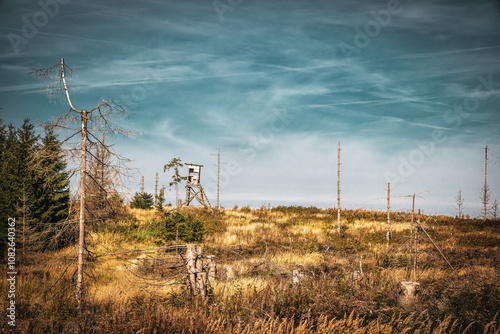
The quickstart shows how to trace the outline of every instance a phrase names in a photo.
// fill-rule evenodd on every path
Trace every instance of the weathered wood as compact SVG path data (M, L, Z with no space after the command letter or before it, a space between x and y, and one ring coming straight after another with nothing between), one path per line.
M388 182L387 202L387 233L386 237L388 241L392 238L391 231L390 212L390 182Z
M484 205L483 212L483 221L486 221L487 213L487 209L489 197L488 195L487 176L487 167L488 155L487 153L488 147L486 144L485 149L485 159L484 178L484 192L482 197L483 207Z
M341 234L340 212L340 142L338 142L338 155L337 174L337 217L338 223L337 230L338 228L338 233Z
M458 277L458 274L454 268L442 252L441 250L433 240L424 228L420 223L421 222L417 222L417 224L422 230L433 245L438 251L440 254L450 267L455 273Z
M186 261L187 277L186 276L187 293L190 295L195 295L196 285L196 245L192 244L188 244L186 252Z
M207 293L207 273L203 271L203 249L201 246L197 246L193 244L187 245L186 258L187 278L186 276L187 294L194 296L200 296L205 297Z
M86 155L87 151L86 147L87 133L87 111L83 110L80 112L81 116L82 127L81 134L82 132L81 145L81 179L80 206L79 229L78 261L77 270L77 274L76 295L79 307L81 306L83 299L82 293L83 285L83 271L84 261L83 256L85 240L85 212L86 190ZM60 64L63 68L63 59ZM64 73L63 69L61 73ZM63 76L63 82L65 82Z
M418 290L420 283L404 281L400 283L398 298L398 305L406 310L410 310L414 308L415 304L418 300Z
M195 199L206 208L211 208L210 203L205 193L203 188L200 183L201 169L203 165L194 164L190 163L185 163L188 167L188 173L186 185L185 187L186 191L186 199L183 205L185 206L189 206L191 202Z
M157 205L158 193L158 172L156 173L155 188L155 193L154 204Z
M220 187L220 152L220 148L218 148L218 164L217 181L217 209L220 209L219 197Z
M363 273L362 262L362 256L360 256L359 269L360 270L354 270L350 273L350 277L352 285L357 286L358 286L364 275Z
M217 272L215 256L211 255L207 256L206 257L207 263L208 279L214 280L216 277Z
M304 277L304 276L303 272L299 269L296 269L292 271L292 283L295 284L300 284L302 281Z
M232 266L226 266L225 269L225 276L226 280L233 280L235 278L235 274L233 269Z

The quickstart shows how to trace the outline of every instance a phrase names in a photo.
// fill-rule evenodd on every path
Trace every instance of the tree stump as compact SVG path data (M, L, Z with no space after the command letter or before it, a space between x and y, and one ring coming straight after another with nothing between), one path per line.
M400 285L398 297L398 305L408 311L409 310L413 309L414 305L418 300L418 288L420 284L416 282L402 281L404 282L400 282Z
M302 281L304 277L304 275L300 269L296 269L292 271L292 282L295 286L295 284L300 284Z
M207 262L208 278L212 280L213 280L216 278L217 270L216 265L215 256L211 255L207 256L206 257Z
M199 296L205 297L207 293L207 273L203 271L203 249L201 246L197 246L193 244L187 245L186 258L187 275L186 279L187 291L188 295Z
M349 275L350 281L353 286L357 287L359 284L359 283L363 276L361 272L356 270L353 270Z
M226 280L231 280L235 279L235 274L233 269L232 266L226 266L225 269L225 276Z

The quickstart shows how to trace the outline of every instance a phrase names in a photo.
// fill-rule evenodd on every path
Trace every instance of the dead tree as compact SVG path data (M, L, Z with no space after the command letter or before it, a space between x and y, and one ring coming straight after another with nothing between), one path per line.
M45 90L51 99L59 99L66 102L69 106L70 110L47 125L54 128L65 130L70 134L61 142L69 144L72 138L80 134L81 140L76 144L71 145L69 152L71 157L76 158L74 153L78 152L80 163L80 195L78 253L77 268L76 296L80 310L83 302L83 277L85 238L86 208L87 160L90 150L88 145L99 144L118 159L119 165L127 160L116 154L110 145L104 144L96 134L108 131L114 133L131 134L131 132L120 128L111 121L115 117L123 115L127 112L123 106L118 104L111 100L100 100L97 106L91 109L78 109L72 103L66 81L66 76L78 73L66 65L62 57L60 62L50 67L42 69L33 69L29 74L49 83Z
M155 192L154 203L155 207L157 205L158 193L158 173L156 173L155 186Z
M499 200L495 199L492 205L492 214L494 219L496 219L498 215L498 201Z
M216 197L217 195L217 209L220 209L220 173L221 161L221 157L220 148L217 148L217 154L212 154L210 155L217 156L217 165L214 164L212 165L217 166L217 192Z
M483 206L483 220L485 221L487 217L488 211L488 207L490 199L490 190L488 185L487 184L487 166L488 156L487 152L488 148L486 144L485 149L485 157L484 178L484 184L481 190L480 195L481 202Z
M340 213L340 142L338 142L338 155L337 174L337 215L338 227L337 227L339 236L341 233Z
M391 232L390 213L390 182L388 183L387 202L387 233L386 237L388 241L391 239Z
M203 249L201 246L197 246L193 244L188 244L186 252L186 261L187 273L186 282L188 295L205 297L207 293L207 273L203 267Z
M94 221L99 221L117 214L116 203L111 200L113 194L118 194L122 185L122 175L130 169L124 167L123 164L118 168L115 157L106 147L110 146L108 139L105 135L100 135L99 141L89 142L87 174L88 179L86 185L86 210Z
M220 148L218 148L218 155L217 153L218 159L218 163L217 180L217 209L221 208L220 207L219 199L220 183L220 164L221 160L220 153Z
M462 194L461 190L459 190L455 199L456 201L456 208L458 211L458 217L461 218L464 216L463 211L465 207L465 201Z

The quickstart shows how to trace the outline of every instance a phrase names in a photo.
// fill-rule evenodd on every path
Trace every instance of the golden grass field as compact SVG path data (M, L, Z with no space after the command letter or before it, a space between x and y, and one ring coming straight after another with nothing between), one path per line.
M385 238L387 223L383 212L356 210L342 212L342 237L337 234L336 211L296 207L281 207L272 209L235 208L212 212L196 208L178 209L187 219L202 221L205 231L203 241L196 242L203 247L204 255L215 255L218 270L217 277L209 281L208 298L193 298L186 295L183 268L168 268L174 252L155 249L145 252L122 252L187 243L181 240L167 240L162 233L164 214L153 210L128 209L123 217L96 224L88 229L86 240L88 253L85 271L85 304L80 314L75 298L76 246L57 251L40 253L18 250L19 270L16 295L16 332L27 333L500 333L500 250L500 221L487 221L421 216L421 222L456 271L455 273L421 231L418 236L416 281L420 283L418 301L406 310L398 305L399 282L413 280L413 256L409 247L412 228L409 214L394 214L391 222L393 237L389 243ZM292 284L292 270L300 270L303 276L300 284ZM6 299L2 298L2 319L6 319ZM5 292L8 284L3 279L2 288ZM226 277L229 270L233 272L233 277ZM158 263L154 268L146 263Z

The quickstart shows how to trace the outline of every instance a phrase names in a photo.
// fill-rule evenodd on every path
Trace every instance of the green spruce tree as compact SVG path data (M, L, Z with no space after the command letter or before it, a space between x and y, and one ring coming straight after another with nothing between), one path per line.
M69 211L69 185L68 174L66 170L66 164L62 147L51 127L46 127L42 141L42 146L37 155L35 160L36 186L36 197L33 204L34 230L40 237L37 244L44 249L48 247L55 248L59 248L67 245L74 237L72 229L65 228L64 222L68 219Z
M151 209L154 204L153 194L136 192L130 204L131 209L132 208L147 209Z
M36 154L40 148L38 141L39 137L36 133L33 125L27 117L21 126L17 131L17 145L13 152L15 156L10 159L11 163L15 169L13 172L13 184L15 191L15 197L16 219L18 227L19 235L22 241L23 248L27 248L29 241L30 233L33 223L34 212L36 209L36 195L37 181L35 171L33 167Z

